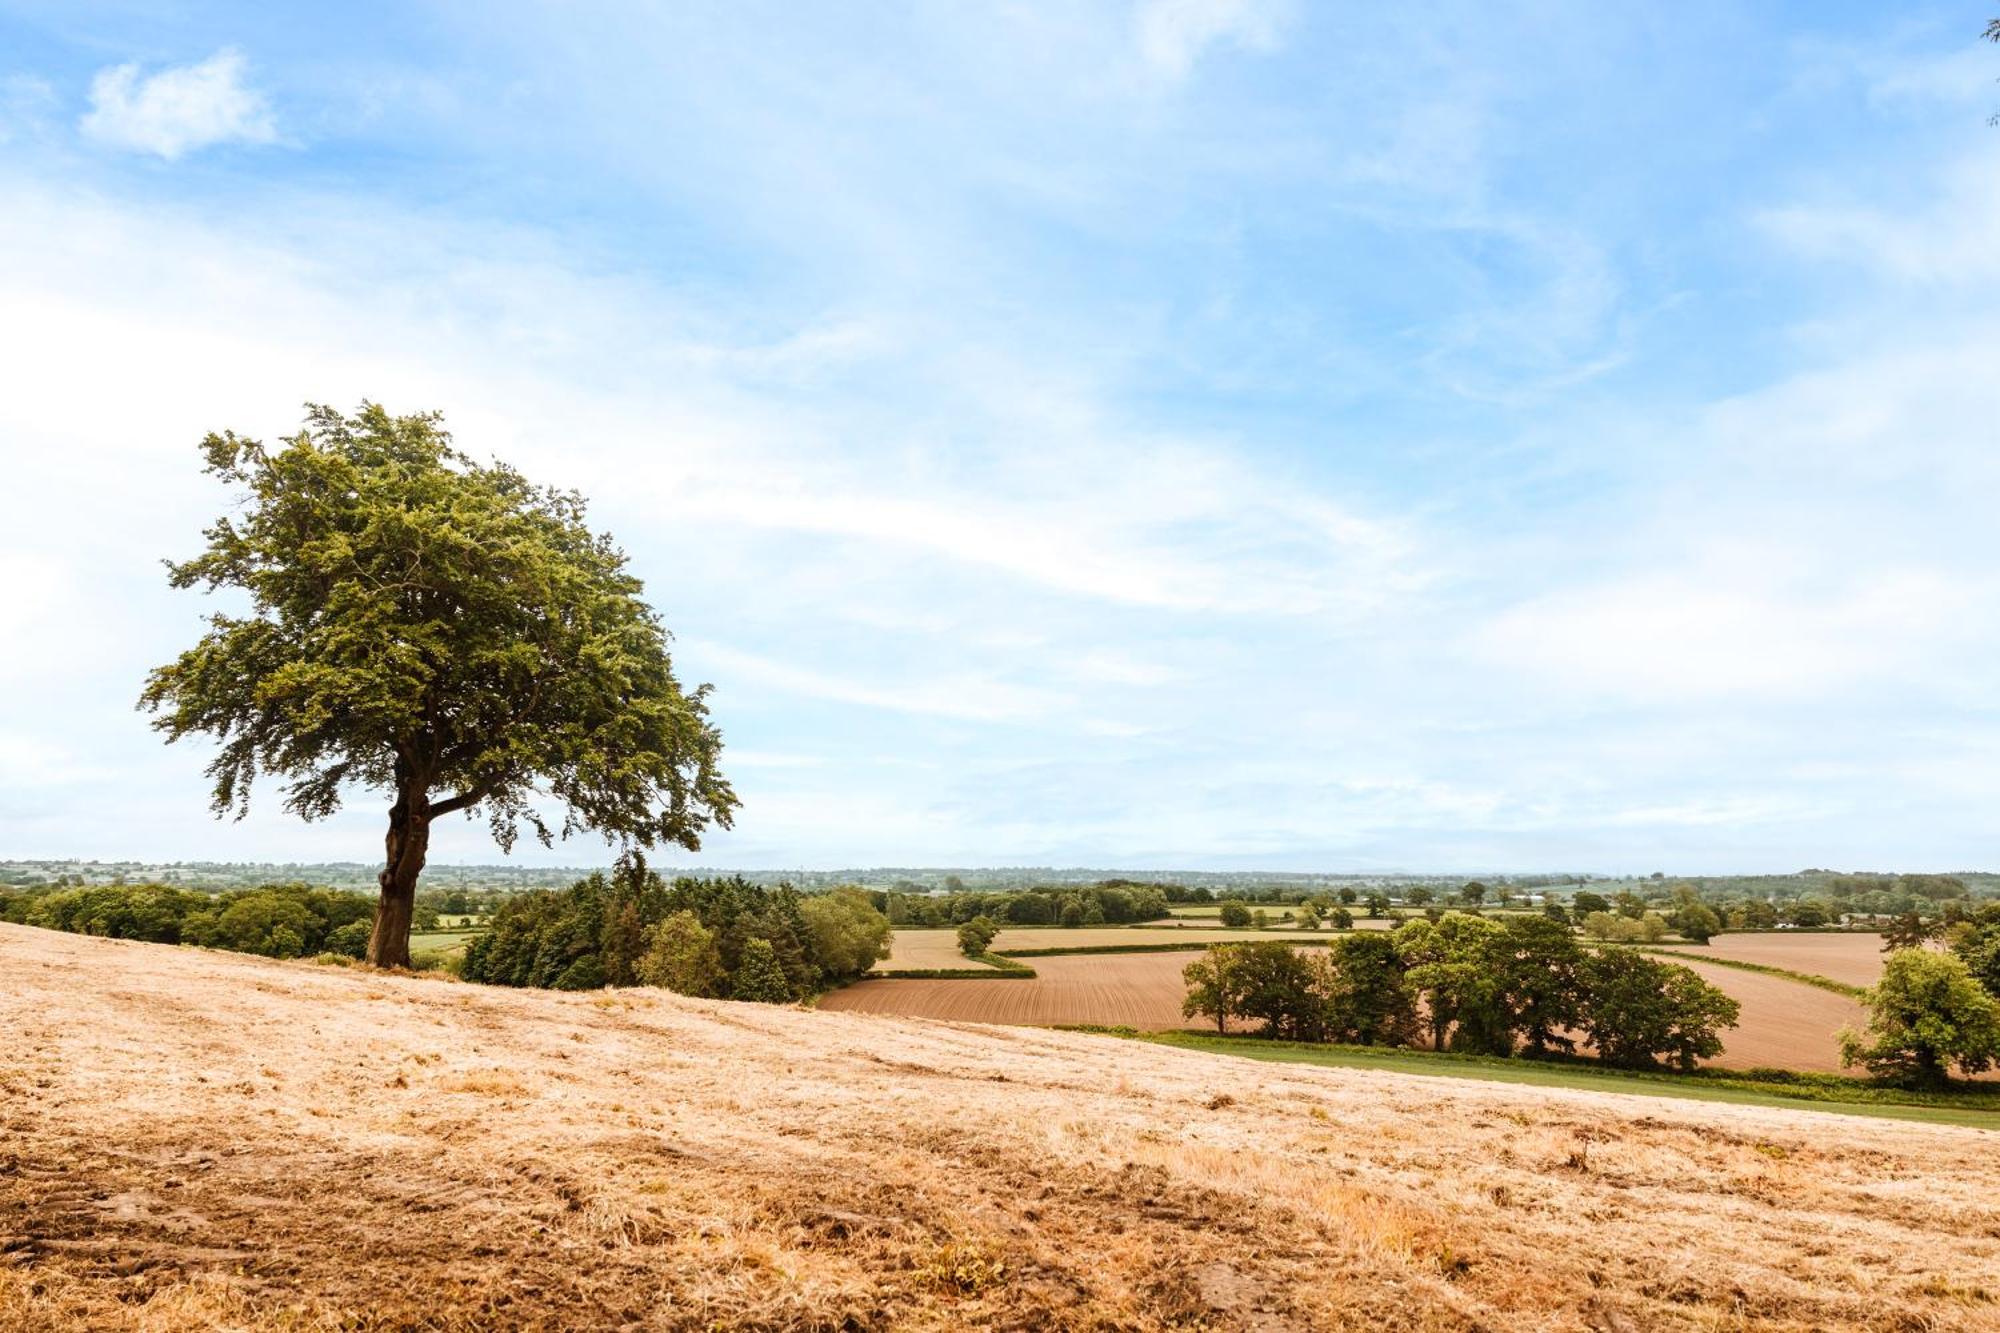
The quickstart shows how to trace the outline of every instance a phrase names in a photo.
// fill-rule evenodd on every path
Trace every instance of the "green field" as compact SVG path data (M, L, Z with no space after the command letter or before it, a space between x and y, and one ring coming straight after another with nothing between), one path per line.
M462 952L466 944L483 932L476 929L461 929L411 933L410 946L413 953L420 951Z
M1113 1035L1240 1058L1516 1084L1775 1107L1965 1126L2000 1131L2000 1086L1933 1095L1874 1086L1862 1080L1828 1075L1775 1075L1771 1078L1707 1071L1690 1075L1613 1070L1597 1066L1445 1054L1397 1049L1312 1045L1184 1032L1140 1034L1120 1030Z

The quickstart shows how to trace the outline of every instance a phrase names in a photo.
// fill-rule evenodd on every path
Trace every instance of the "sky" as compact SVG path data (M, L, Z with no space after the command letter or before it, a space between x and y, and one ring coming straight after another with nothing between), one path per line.
M387 798L361 791L331 820L302 825L264 788L241 823L210 816L200 744L164 745L133 706L146 672L193 642L209 604L163 575L235 499L200 471L199 439L225 427L269 441L296 430L304 401L443 411L461 447L587 494L671 630L680 679L708 682L742 811L682 866L1061 865L1142 869L1715 872L2000 868L2000 523L2000 49L1978 41L1988 4L1388 5L1242 0L903 3L272 5L0 2L0 856L363 861L379 854ZM482 822L451 818L433 835L433 861L497 861ZM530 864L602 860L588 840L515 851Z

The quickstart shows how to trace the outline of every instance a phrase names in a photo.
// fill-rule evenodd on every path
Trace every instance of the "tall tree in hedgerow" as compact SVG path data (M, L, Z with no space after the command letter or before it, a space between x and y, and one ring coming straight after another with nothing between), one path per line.
M615 544L585 527L585 502L575 493L537 486L506 465L478 463L454 448L437 413L397 416L366 402L354 416L309 405L303 430L274 449L228 432L203 441L208 472L243 497L240 510L209 527L205 552L170 568L172 585L247 593L247 614L215 613L197 645L150 675L140 702L169 740L209 733L221 744L208 769L216 813L246 813L253 780L261 774L282 782L286 809L309 821L335 812L354 787L381 790L390 797L385 863L366 960L380 966L408 966L413 899L434 820L478 808L505 850L525 824L542 842L587 829L642 848L664 842L694 850L710 822L727 827L738 801L717 766L721 737L707 716L708 685L684 691L672 671L667 634ZM552 830L543 811L559 805L563 816Z

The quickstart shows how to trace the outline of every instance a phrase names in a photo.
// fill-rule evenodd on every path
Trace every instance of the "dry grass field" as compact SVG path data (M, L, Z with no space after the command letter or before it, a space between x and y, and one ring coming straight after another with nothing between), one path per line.
M1244 1061L1075 1034L683 1000L660 992L522 992L0 927L0 1327L10 1330L854 1328L1616 1330L1994 1328L2000 1283L2000 1155L1982 1130Z
M1855 986L1870 986L1879 981L1883 970L1882 936L1872 933L1775 933L1727 933L1715 936L1707 946L1689 946L1686 951L1693 957L1710 956L1777 967L1821 976Z
M1187 952L1030 958L1038 976L1031 980L874 980L827 995L821 1005L826 1009L1005 1024L1078 1024L1132 1027L1146 1032L1197 1026L1181 1016L1182 970L1198 951ZM1688 959L1687 965L1741 1004L1740 1025L1724 1033L1725 1052L1715 1066L1740 1069L1767 1067L1813 1072L1840 1071L1835 1033L1844 1025L1862 1026L1865 1016L1860 1004L1843 996L1793 981Z

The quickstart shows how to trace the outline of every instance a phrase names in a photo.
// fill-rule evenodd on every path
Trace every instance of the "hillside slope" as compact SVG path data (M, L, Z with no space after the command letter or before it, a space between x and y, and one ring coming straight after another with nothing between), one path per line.
M2000 1155L1985 1131L1244 1062L1100 1038L684 1000L658 992L527 993L0 927L0 1327L1247 1327L1495 1328L1994 1327L2000 1286Z

